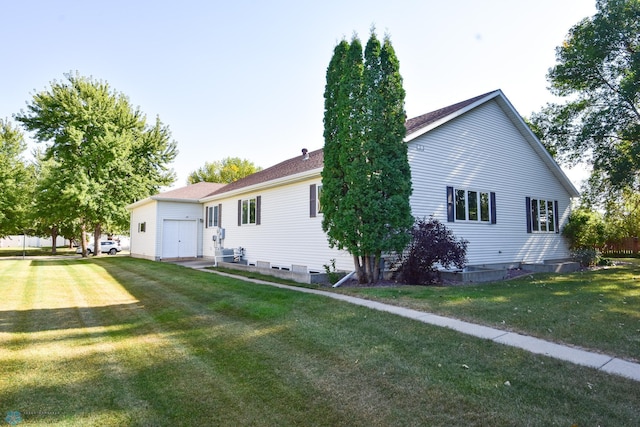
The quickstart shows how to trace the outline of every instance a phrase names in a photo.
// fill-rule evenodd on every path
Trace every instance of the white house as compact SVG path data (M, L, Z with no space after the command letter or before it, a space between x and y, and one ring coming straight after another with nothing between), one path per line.
M131 211L130 230L130 252L132 256L154 260L202 257L203 208L199 200L203 197L224 186L223 184L202 182L181 188L164 192L136 202L126 207Z
M578 197L579 193L522 119L501 91L497 90L409 120L406 124L408 151L414 191L410 199L414 217L434 216L449 227L456 236L468 240L468 265L482 265L526 262L537 263L569 257L568 248L559 231L569 215L572 198ZM189 214L183 198L178 215L175 204L171 206L174 217L157 218L153 224L153 234L144 235L144 243L135 241L142 236L135 229L142 221L144 210L160 210L160 202L167 203L166 194L153 197L129 206L132 212L131 255L156 259L195 256L213 259L224 248L243 248L243 259L250 264L306 271L320 271L334 259L338 269L353 270L353 260L349 254L330 248L321 226L322 210L318 202L322 184L323 150L316 150L290 159L240 180L188 200ZM196 242L187 252L175 238L164 238L181 232L173 222L181 215L181 221L198 219L188 227ZM152 199L158 206L148 207Z

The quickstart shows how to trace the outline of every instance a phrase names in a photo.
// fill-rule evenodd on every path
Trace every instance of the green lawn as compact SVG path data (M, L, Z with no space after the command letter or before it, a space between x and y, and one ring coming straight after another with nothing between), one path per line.
M48 256L52 255L52 247L44 247L38 248L28 247L24 248L18 247L9 247L7 248L0 248L0 257L13 257L30 256L28 257L37 256ZM56 255L75 255L76 248L60 247L56 247Z
M33 260L0 260L0 415L19 410L25 425L164 426L237 425L275 426L298 425L354 426L423 425L505 426L522 425L637 426L640 420L639 383L402 318L318 296L248 283L174 265L120 257L104 257L90 259L68 258Z
M529 275L507 281L469 286L445 287L404 286L377 288L340 288L340 292L449 316L507 330L515 331L552 341L584 347L634 361L640 361L640 260L636 259L619 260L624 263L610 268L566 274L541 274Z

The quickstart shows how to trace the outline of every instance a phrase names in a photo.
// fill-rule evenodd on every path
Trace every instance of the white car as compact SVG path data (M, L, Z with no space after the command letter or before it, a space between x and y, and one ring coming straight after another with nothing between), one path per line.
M101 253L107 253L111 255L114 255L122 250L120 244L115 241L100 241L101 249ZM92 241L87 244L87 253L90 254L93 252L93 248L94 246ZM83 247L79 246L76 251L77 255L82 253L82 248Z

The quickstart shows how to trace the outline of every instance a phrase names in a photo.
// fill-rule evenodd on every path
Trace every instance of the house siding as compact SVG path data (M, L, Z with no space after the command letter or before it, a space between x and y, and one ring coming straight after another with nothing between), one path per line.
M131 211L130 235L131 239L130 253L132 257L145 258L145 259L156 260L157 256L156 246L158 233L157 226L157 216L158 204L155 200ZM146 223L146 231L141 233L138 229L138 223Z
M196 220L196 256L202 257L203 253L202 246L203 233L200 224L202 218L202 205L197 202L173 202L158 200L153 200L148 203L131 210L131 222L130 226L131 246L130 250L131 256L154 260L162 260L162 248L165 220ZM138 224L146 221L146 232L138 232Z
M527 232L527 198L557 202L559 230L566 223L571 207L571 198L580 195L528 129L515 110L500 92L496 91L408 121L411 132L406 139L413 186L413 193L410 200L413 215L419 218L432 216L444 223L458 237L468 241L468 265L505 264L525 262L535 263L570 257L568 248L560 233ZM321 271L335 258L337 269L353 271L353 260L350 254L329 247L327 236L322 230L322 213L314 214L312 186L321 186L322 151L317 149L319 158L312 156L304 168L301 158L293 158L218 190L199 196L202 203L173 203L166 200L148 205L136 205L132 213L132 237L136 231L137 223L147 220L147 235L140 241L132 242L132 254L160 259L162 251L164 220L196 220L198 232L198 255L213 259L218 248L244 248L244 260L255 265L262 261L276 267L306 266L310 271ZM488 222L448 220L447 187L490 193L490 206L496 201ZM260 207L255 224L240 225L239 200L254 198ZM222 241L220 227L210 227L203 221L207 207L222 206L222 225L225 237Z
M558 233L527 233L525 196L557 201L561 227L566 221L570 210L570 195L550 171L547 166L520 132L506 116L499 103L492 100L409 142L409 160L412 172L413 192L411 199L412 211L415 217L428 217L432 215L450 228L456 236L468 240L468 263L472 265L515 262L541 262L545 260L567 258L569 254L565 241ZM496 224L457 221L447 222L446 186L452 186L459 189L496 192Z
M225 230L224 248L244 247L245 251L245 259L253 265L259 261L269 262L272 266L292 268L292 264L306 266L309 270L323 272L325 264L329 264L331 259L336 259L336 268L344 270L353 270L353 260L349 254L329 247L327 237L322 228L322 214L310 217L310 184L320 185L321 181L319 175L317 178L244 194L206 203L205 208L222 203L223 219L222 226ZM238 200L254 198L261 196L261 212L260 225L248 224L237 226ZM214 257L216 244L212 238L218 231L216 227L205 229L205 257Z

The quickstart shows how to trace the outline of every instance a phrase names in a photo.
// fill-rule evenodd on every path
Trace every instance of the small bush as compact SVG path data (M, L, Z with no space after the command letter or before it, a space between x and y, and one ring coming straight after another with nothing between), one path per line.
M597 263L598 266L613 266L614 264L612 260L605 258L600 258Z
M336 261L335 259L331 259L329 264L324 264L323 266L329 282L332 285L338 282L343 276L344 275L337 271L336 266Z
M601 259L601 255L599 251L593 248L580 248L572 251L572 258L577 262L579 262L582 267L588 267L598 265Z
M466 253L468 241L461 239L457 239L447 227L431 216L429 219L417 219L411 231L412 239L403 258L402 269L403 281L408 284L432 284L439 281L439 275L436 265L446 268L454 265L458 268L463 268L466 261Z
M605 223L601 214L586 208L578 208L569 215L568 221L562 231L562 235L567 239L571 249L577 251L587 248L599 247L603 246L606 240L605 233Z

